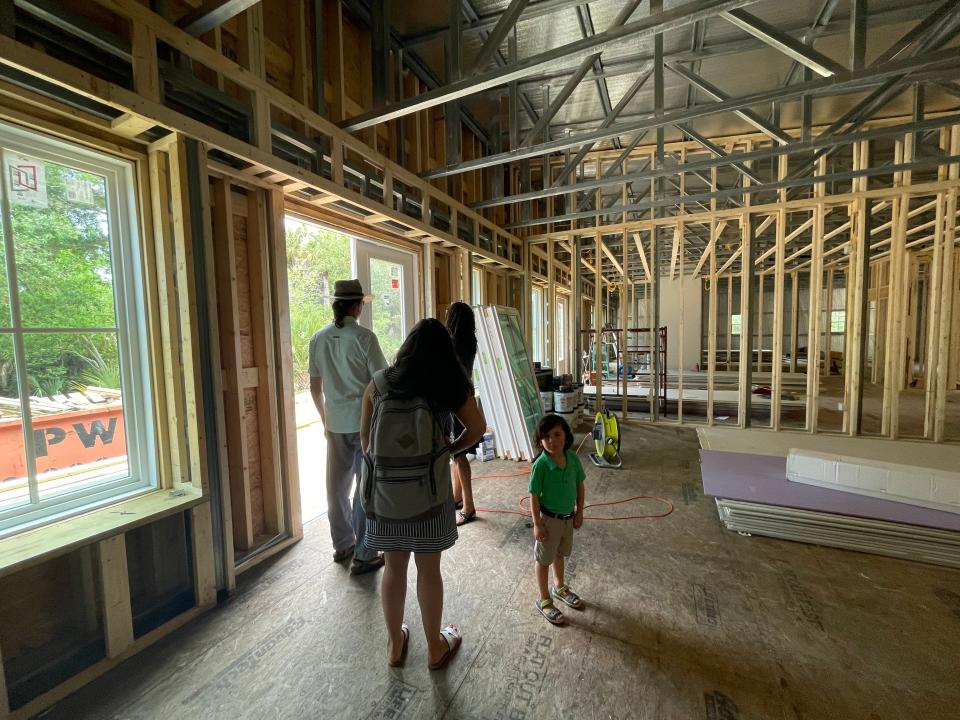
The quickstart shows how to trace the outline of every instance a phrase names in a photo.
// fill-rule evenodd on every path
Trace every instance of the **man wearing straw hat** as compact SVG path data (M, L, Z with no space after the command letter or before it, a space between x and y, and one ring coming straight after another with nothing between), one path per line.
M355 492L351 509L350 489L359 476L360 460L360 416L362 396L374 373L388 366L375 333L357 324L364 305L372 296L364 295L359 279L335 281L333 297L334 321L315 333L309 344L309 370L311 395L324 425L327 444L327 477L328 518L334 550L333 561L342 562L353 556L350 574L361 574L377 570L385 564L382 556L367 550L364 543L365 517L360 501L359 490Z

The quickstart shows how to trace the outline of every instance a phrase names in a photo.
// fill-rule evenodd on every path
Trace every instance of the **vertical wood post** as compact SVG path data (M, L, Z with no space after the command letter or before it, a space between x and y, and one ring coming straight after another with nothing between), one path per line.
M954 186L948 191L945 204L946 226L943 233L942 270L939 333L936 364L936 399L933 440L940 442L944 440L946 425L946 399L950 369L950 347L954 329L953 306L957 290L955 276L955 249L957 204L957 190ZM954 125L950 131L950 155L960 154L960 126ZM960 175L960 165L954 163L949 166L948 178L955 181Z
M133 644L134 636L125 539L125 535L121 533L97 542L98 574L101 591L100 598L104 629L107 658L117 658Z

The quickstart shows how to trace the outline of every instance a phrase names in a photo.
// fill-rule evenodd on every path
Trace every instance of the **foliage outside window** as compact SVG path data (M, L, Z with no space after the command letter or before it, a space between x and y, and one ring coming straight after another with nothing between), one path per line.
M351 240L348 236L312 223L288 216L285 222L294 386L297 394L309 390L308 357L309 341L315 332L329 323L332 318L331 299L334 281L352 277Z
M0 124L3 181L0 207L3 253L0 263L0 446L0 534L7 534L116 500L156 485L149 379L140 258L135 216L133 171L128 162L15 127Z
M731 334L739 336L741 333L742 326L741 322L742 314L731 314Z

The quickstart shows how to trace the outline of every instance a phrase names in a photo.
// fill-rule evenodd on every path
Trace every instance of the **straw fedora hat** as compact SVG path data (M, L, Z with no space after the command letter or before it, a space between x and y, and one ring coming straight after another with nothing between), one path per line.
M365 303L369 303L374 296L364 293L359 279L351 279L349 280L339 280L335 281L332 297L333 300L359 300Z

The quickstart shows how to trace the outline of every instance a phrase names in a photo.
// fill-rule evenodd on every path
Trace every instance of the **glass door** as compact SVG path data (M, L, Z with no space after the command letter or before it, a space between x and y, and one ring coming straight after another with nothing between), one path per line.
M357 275L366 292L373 296L372 301L365 306L359 322L375 332L385 356L390 363L418 316L416 300L417 276L416 255L411 252L388 247L366 240L356 239L355 251Z

